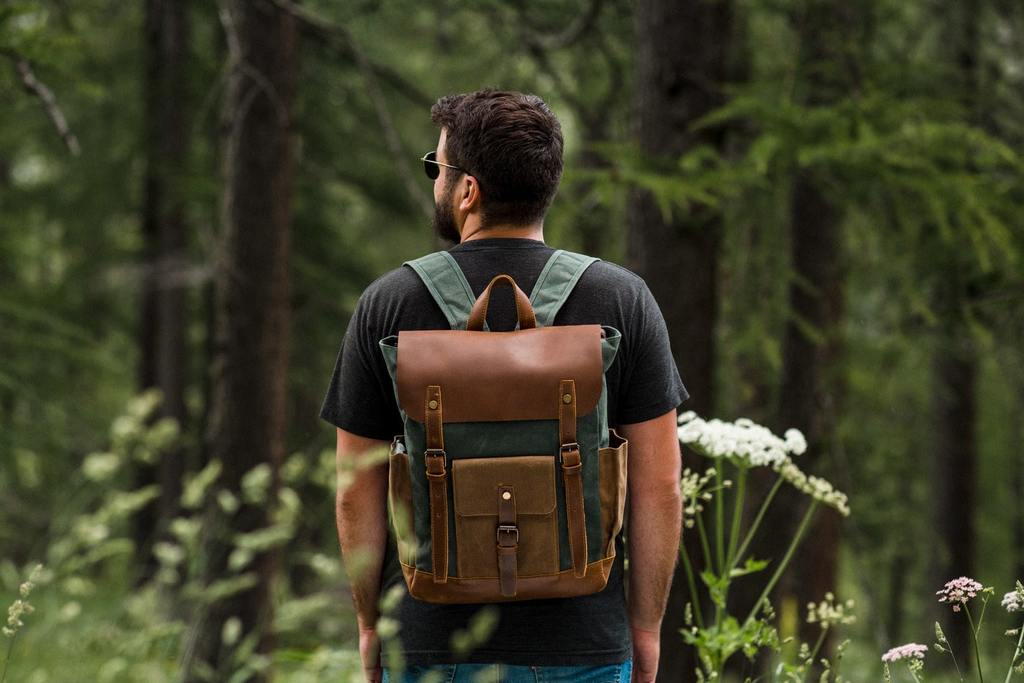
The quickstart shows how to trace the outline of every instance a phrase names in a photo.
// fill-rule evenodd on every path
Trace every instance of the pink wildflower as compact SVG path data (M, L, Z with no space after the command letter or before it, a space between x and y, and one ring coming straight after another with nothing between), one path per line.
M975 597L978 593L982 591L983 587L979 582L965 576L963 576L946 583L942 589L935 593L940 596L939 601L942 602L952 603L953 612L959 612L962 604L966 604L967 600Z
M893 648L886 652L881 658L883 662L890 663L906 659L916 658L917 659L924 659L924 654L928 651L928 646L914 643L909 643L904 645Z

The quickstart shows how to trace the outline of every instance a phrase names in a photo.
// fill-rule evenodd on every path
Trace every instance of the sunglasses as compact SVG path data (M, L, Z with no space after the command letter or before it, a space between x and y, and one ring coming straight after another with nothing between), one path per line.
M429 179L434 180L438 178L440 174L440 170L439 166L443 166L457 170L466 173L464 170L456 166L437 161L436 156L436 151L429 151L421 159L424 163L424 171Z

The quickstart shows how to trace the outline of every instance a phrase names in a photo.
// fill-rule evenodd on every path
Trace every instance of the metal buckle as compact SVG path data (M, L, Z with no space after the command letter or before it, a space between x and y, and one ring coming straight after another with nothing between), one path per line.
M425 461L428 477L441 477L446 476L445 457L445 451L442 449L426 449L424 453L425 455ZM436 457L440 457L440 471L432 472L431 464L432 462L436 463L437 462L431 459Z
M560 452L564 453L566 450L570 450L573 448L580 450L579 443L574 441L566 444L562 444L560 447Z
M514 534L514 539L511 544L518 544L519 536L519 531L516 525L498 525L496 532L496 542L498 545L502 545L501 540L501 536L502 532Z

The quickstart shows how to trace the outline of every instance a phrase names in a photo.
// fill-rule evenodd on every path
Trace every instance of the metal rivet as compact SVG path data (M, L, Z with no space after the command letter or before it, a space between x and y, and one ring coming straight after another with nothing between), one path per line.
M572 398L571 394L567 393L562 395L562 399L563 403L567 404L571 403L572 399Z
M509 491L505 491L500 495L502 495L502 499L506 500L510 500L511 498L511 494Z
M428 404L429 408L432 410L436 410L438 406L438 402L435 400L430 400Z

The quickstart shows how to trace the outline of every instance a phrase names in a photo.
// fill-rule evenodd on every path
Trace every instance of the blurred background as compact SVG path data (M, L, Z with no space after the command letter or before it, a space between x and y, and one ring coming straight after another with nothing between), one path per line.
M1017 0L503 0L438 1L144 0L3 0L0 20L0 600L11 602L32 565L43 564L26 624L5 646L8 681L343 680L358 673L357 640L334 525L334 430L317 415L350 313L365 285L404 260L444 247L431 234L432 188L417 159L437 143L428 108L440 96L489 86L537 93L556 111L566 135L566 172L544 230L547 243L620 263L644 277L663 310L691 408L704 417L751 418L778 432L796 426L808 437L802 469L825 477L850 495L851 517L822 514L776 598L782 632L801 636L803 606L829 592L858 603L843 666L850 681L880 680L880 653L907 640L932 643L936 589L964 574L1005 593L1024 572L1024 269L1024 173L1024 6ZM684 592L673 589L664 635L661 680L692 680L692 655L681 644ZM758 556L771 557L792 533L797 497L773 519ZM1008 616L993 608L992 661L1008 659ZM965 648L967 632L955 619L946 632Z

